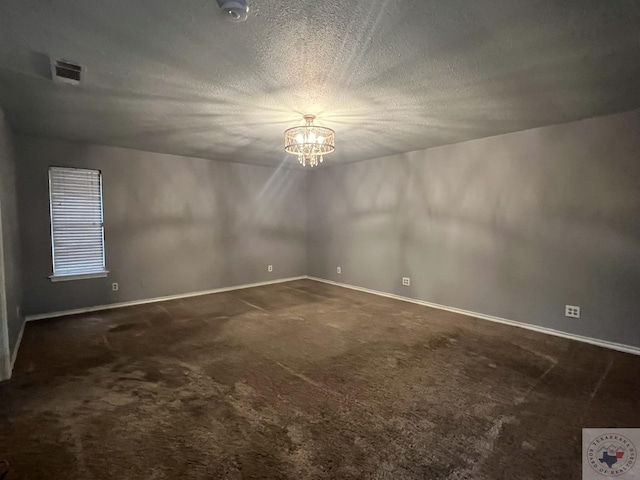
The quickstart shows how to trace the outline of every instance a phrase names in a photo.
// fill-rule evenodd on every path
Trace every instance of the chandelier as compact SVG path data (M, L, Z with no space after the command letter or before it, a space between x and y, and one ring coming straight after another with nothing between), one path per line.
M304 166L314 167L323 162L323 156L332 153L335 149L335 133L332 129L312 124L316 117L313 115L303 115L306 122L304 126L295 127L285 130L284 134L285 138L285 151L289 153L297 155L300 163Z

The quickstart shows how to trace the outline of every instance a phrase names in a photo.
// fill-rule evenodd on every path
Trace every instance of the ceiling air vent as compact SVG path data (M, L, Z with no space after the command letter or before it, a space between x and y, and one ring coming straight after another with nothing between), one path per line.
M54 81L68 84L77 85L80 83L83 69L80 65L60 60L52 60L52 77Z

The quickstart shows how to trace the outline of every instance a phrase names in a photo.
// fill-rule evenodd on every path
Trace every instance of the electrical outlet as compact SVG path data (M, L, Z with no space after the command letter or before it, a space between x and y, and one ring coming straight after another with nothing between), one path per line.
M19 306L17 306L16 310L16 314L17 318L21 319L21 307Z
M410 286L410 278L408 277L403 277L402 280L402 285L405 286Z
M337 272L337 274L341 274L341 268L339 265L336 270Z
M268 267L268 272L273 272L273 267L274 266L270 265Z
M565 316L567 317L576 318L580 318L580 308L581 307L577 306L566 305L565 308Z
M113 284L112 282L112 291L118 291L119 289L119 284L114 282Z

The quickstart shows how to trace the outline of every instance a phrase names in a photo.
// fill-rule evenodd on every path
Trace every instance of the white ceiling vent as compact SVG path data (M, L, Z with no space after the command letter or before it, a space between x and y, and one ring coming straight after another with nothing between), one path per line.
M55 82L77 85L80 83L83 71L84 70L82 66L66 61L51 59L51 63L52 77Z

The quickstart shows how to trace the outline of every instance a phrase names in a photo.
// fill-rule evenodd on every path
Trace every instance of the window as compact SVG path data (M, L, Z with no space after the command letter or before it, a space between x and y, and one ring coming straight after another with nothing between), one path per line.
M49 173L50 206L52 245L53 269L51 280L71 280L79 278L107 276L105 264L101 172L97 170L57 167L50 167Z

